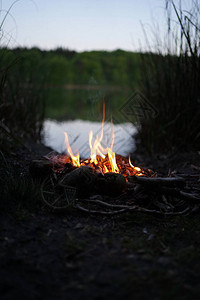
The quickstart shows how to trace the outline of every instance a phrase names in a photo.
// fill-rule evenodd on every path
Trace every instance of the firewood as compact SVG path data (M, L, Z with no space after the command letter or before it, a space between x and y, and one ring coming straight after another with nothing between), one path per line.
M156 188L164 186L169 187L184 187L186 183L184 178L180 177L168 177L164 178L158 177L153 177L135 176L129 176L127 177L129 182L136 183L143 185L147 187Z
M86 194L90 193L94 188L95 183L97 179L97 174L95 171L95 170L88 166L82 166L79 168L77 168L69 173L67 173L59 180L58 185L65 187L69 186L77 188L78 191L83 193Z
M81 167L73 166L72 159L57 155L49 158L44 158L32 161L30 168L30 172L34 177L41 178L45 178L41 190L44 204L55 211L62 211L70 207L91 214L114 215L129 212L138 212L162 215L179 215L193 212L200 208L200 200L199 189L196 190L186 187L186 179L194 174L188 176L164 177L156 177L156 174L147 169L141 169L130 172L130 166L125 158L117 156L117 160L120 161L119 173L115 173L109 172L105 173L95 163L84 165L84 162L80 161ZM140 176L134 175L126 177L129 174L139 174ZM94 197L96 193L102 195L98 197ZM109 171L109 165L105 165ZM94 198L90 198L92 194Z
M97 190L103 194L113 196L121 194L125 189L127 186L125 177L122 174L109 172L107 173L105 173L104 176L98 176L97 185Z

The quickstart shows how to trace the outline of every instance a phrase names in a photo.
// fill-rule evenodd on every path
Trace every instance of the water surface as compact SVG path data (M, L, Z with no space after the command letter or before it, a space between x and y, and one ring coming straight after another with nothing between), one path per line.
M94 122L81 120L77 120L60 122L53 120L47 119L44 124L44 144L50 147L60 153L66 152L66 147L64 139L64 132L66 131L68 134L70 144L72 149L75 155L79 151L81 158L88 158L90 154L90 150L88 140L90 130L92 130L94 135L93 142L96 135L100 135L102 124L99 122ZM134 151L135 145L133 136L136 132L136 128L134 127L132 123L123 123L114 125L115 140L113 150L117 153L126 156ZM104 137L101 144L105 147L110 146L111 142L111 131L112 133L111 124L108 122L104 124Z

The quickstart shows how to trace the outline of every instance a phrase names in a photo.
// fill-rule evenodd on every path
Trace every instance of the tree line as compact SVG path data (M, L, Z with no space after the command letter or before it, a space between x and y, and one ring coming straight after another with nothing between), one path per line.
M103 51L77 52L66 49L60 48L53 50L43 50L36 48L16 48L12 49L4 48L0 48L0 66L2 70L11 65L10 72L10 77L20 76L22 83L33 81L44 81L51 85L78 84L88 84L91 80L92 77L96 83L102 85L117 85L134 87L138 81L139 75L139 70L140 54L121 50L111 51L113 52Z

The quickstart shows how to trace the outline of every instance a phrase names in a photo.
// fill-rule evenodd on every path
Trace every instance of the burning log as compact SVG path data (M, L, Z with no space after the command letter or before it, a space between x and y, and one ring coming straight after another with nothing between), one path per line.
M49 155L44 157L43 159L33 160L29 166L29 170L30 174L34 177L45 178L46 176L50 176L53 173L58 174L62 172L65 174L70 172L77 168L71 164L71 161L69 157L64 156L55 154L53 156L51 152Z

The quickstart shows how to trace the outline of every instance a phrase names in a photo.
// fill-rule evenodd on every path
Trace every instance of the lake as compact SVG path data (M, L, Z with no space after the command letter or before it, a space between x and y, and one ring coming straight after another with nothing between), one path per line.
M100 134L102 125L101 122L94 122L82 120L76 120L59 122L55 120L47 119L44 124L43 141L45 145L50 147L60 153L66 152L66 147L64 139L64 132L66 131L68 135L70 144L72 149L75 155L79 151L81 158L88 158L90 154L90 150L88 140L90 130L94 131L93 132L93 142L96 135ZM136 132L136 127L131 123L123 123L119 124L113 125L115 137L115 143L114 141L113 151L117 153L122 155L127 156L134 151L135 145L133 136ZM111 122L105 122L104 127L104 136L101 144L105 147L110 146L111 142Z
M95 138L96 135L100 134L101 128L101 123L103 116L103 103L105 103L105 113L104 136L102 143L103 147L110 146L111 142L111 114L114 124L115 141L113 149L116 153L127 156L128 154L133 152L135 147L133 136L136 131L136 127L133 125L134 121L134 115L129 113L130 109L128 105L124 110L124 106L129 103L130 97L130 90L124 89L120 87L103 87L99 86L95 84L86 86L58 88L52 87L47 89L46 102L46 120L44 124L44 144L50 147L60 153L66 152L66 146L64 140L64 132L66 131L68 135L70 144L75 155L79 151L81 158L87 158L90 154L90 150L88 140L90 130L92 130Z

